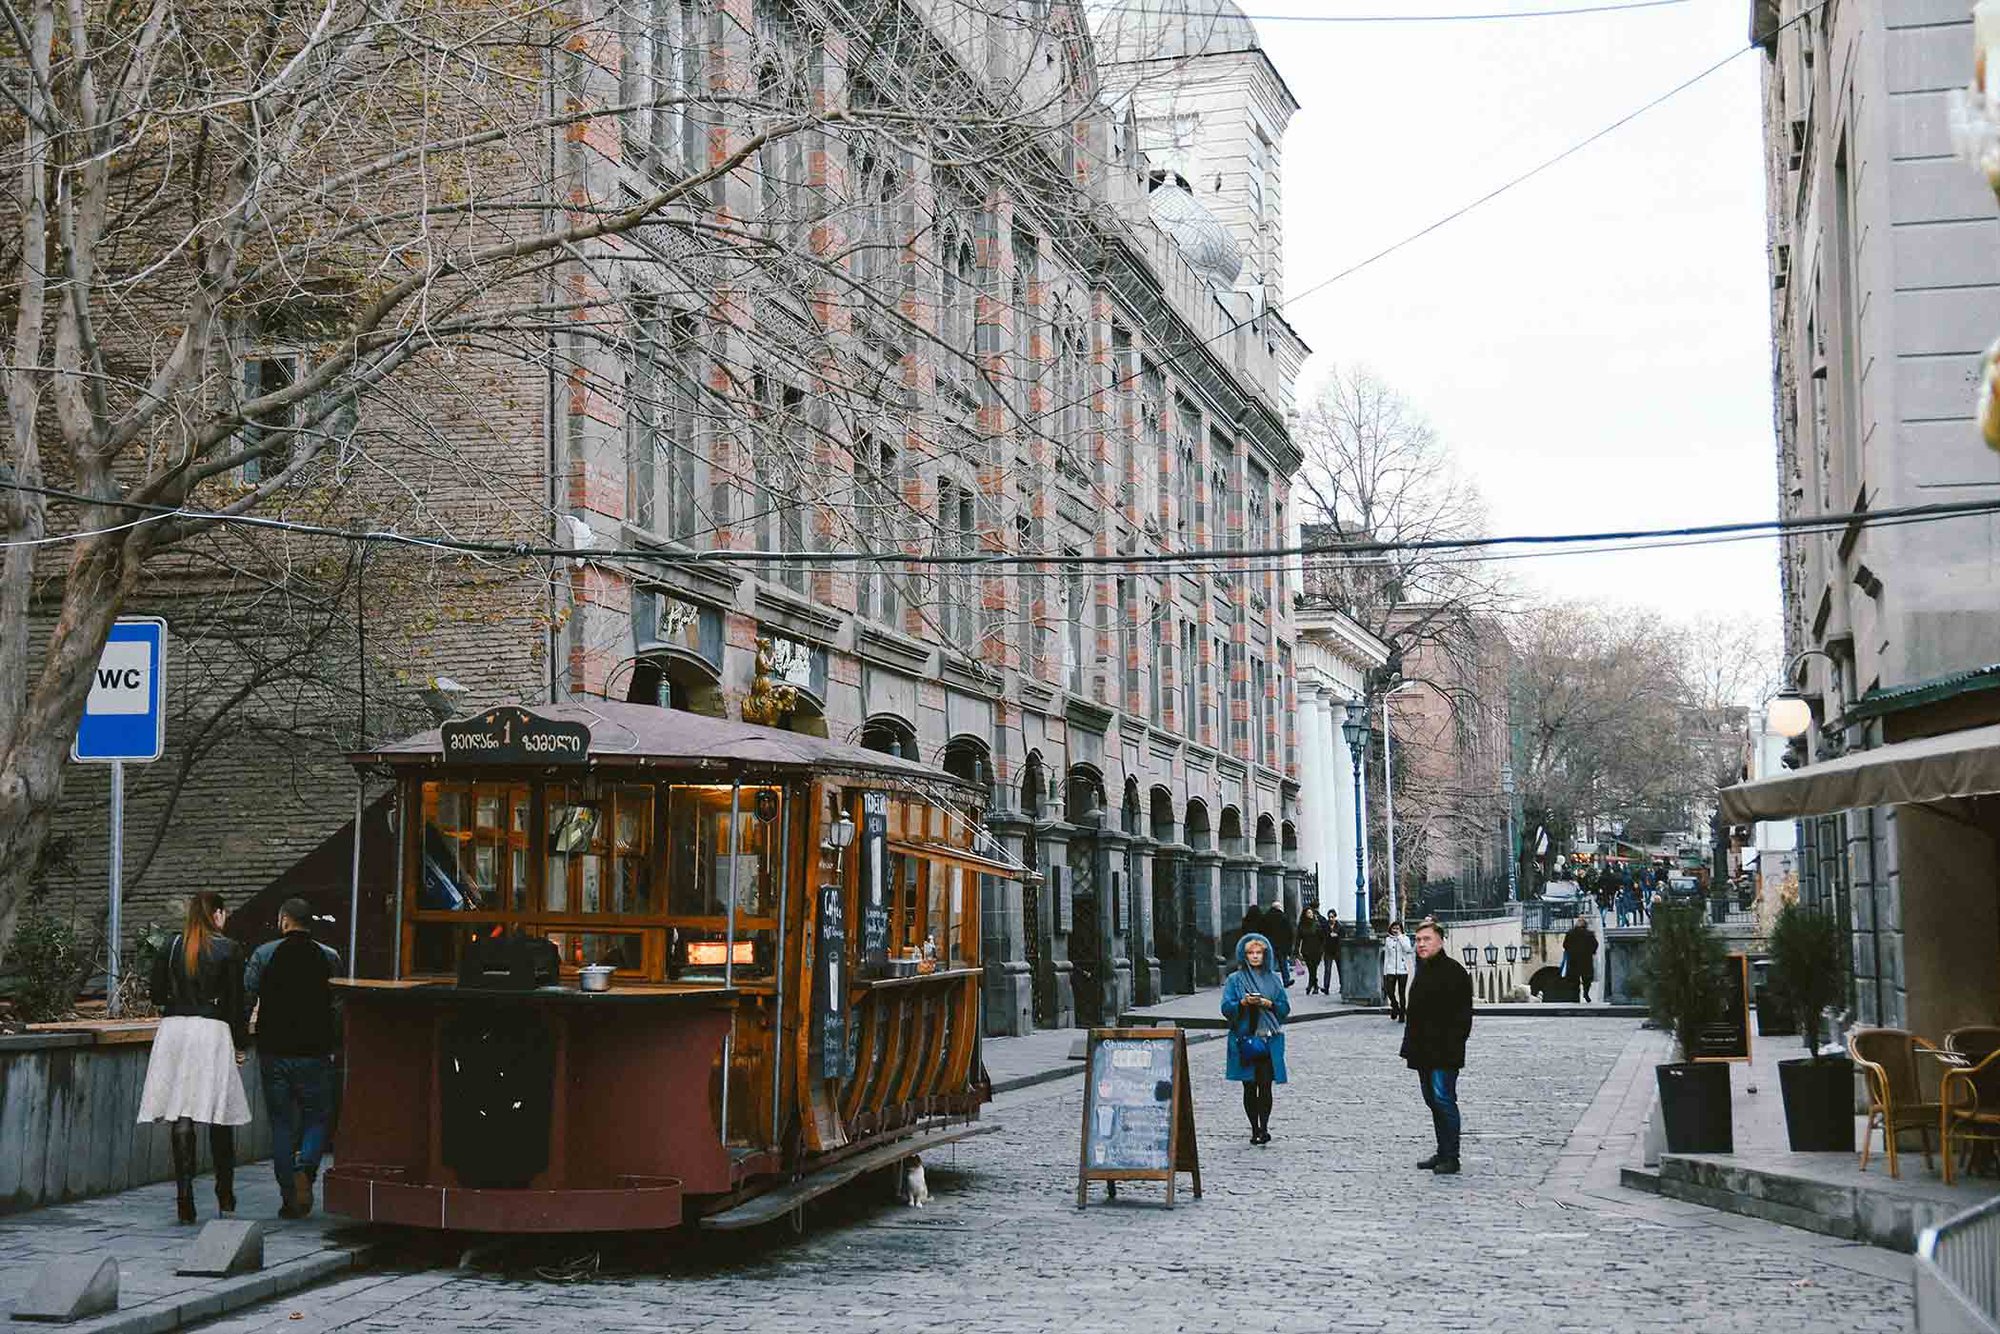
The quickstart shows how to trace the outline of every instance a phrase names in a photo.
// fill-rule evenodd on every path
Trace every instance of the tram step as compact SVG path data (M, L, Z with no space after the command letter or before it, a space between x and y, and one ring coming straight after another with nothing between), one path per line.
M739 1230L773 1222L807 1202L844 1185L867 1172L890 1166L913 1154L919 1154L933 1148L997 1131L998 1124L969 1122L898 1139L834 1163L792 1183L777 1188L728 1209L700 1218L700 1228L718 1230Z

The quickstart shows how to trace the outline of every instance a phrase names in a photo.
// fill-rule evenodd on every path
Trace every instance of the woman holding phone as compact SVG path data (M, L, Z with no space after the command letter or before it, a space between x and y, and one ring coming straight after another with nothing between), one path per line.
M1272 1141L1268 1126L1273 1104L1273 1085L1286 1083L1283 1025L1290 1008L1287 988L1276 970L1272 944L1262 933L1246 933L1237 944L1237 967L1225 982L1220 1011L1231 1023L1224 1077L1242 1083L1244 1107L1251 1129L1251 1143L1261 1145Z

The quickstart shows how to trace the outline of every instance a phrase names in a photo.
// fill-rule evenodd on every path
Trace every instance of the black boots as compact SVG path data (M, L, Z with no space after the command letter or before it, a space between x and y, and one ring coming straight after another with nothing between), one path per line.
M191 1121L182 1120L174 1123L170 1129L170 1147L176 1185L176 1205L178 1222L189 1225L197 1220L192 1186L197 1156L194 1126Z
M233 1213L236 1207L233 1185L233 1172L235 1163L233 1127L225 1125L210 1125L209 1138L215 1178L218 1210L225 1215Z

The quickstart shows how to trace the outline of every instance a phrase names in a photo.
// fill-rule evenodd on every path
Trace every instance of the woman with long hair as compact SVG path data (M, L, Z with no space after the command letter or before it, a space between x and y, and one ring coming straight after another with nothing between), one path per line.
M208 1125L219 1212L233 1213L234 1127L249 1123L251 1115L239 1071L249 1044L244 1000L244 959L239 944L222 934L228 913L219 894L201 891L189 897L184 926L155 960L151 978L152 997L163 1014L148 1065L138 1118L139 1123L169 1120L179 1222L196 1222L193 1183L197 1161L196 1122Z
M1273 947L1264 935L1251 932L1238 942L1236 954L1238 966L1225 981L1220 1010L1232 1025L1227 1046L1225 1078L1243 1083L1243 1100L1253 1145L1271 1142L1268 1126L1273 1104L1272 1085L1287 1082L1282 1026L1290 1008L1287 988L1276 971Z

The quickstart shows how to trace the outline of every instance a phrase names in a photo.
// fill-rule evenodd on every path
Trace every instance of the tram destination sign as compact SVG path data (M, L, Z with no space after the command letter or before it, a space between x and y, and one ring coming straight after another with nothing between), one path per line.
M590 732L584 724L545 718L513 705L490 709L465 720L446 722L440 729L443 754L448 761L483 764L585 764L589 758Z

